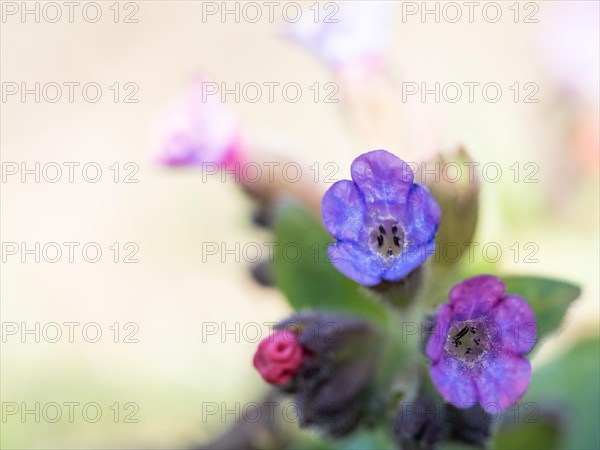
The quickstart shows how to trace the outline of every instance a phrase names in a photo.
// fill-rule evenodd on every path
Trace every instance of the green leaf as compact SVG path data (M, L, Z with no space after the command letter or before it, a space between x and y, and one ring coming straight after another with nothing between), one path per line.
M345 437L336 439L321 435L313 431L305 429L301 429L298 436L287 449L291 450L370 450L374 449L381 450L394 450L397 448L391 435L391 429L386 426L366 429L360 429Z
M297 434L287 448L289 450L336 450L336 445L332 440L323 435L319 434L313 430L304 428L297 430Z
M312 309L321 309L358 315L382 323L387 323L387 310L380 304L376 303L362 286L347 278L335 269L327 257L327 247L333 241L319 222L303 208L291 202L287 202L279 206L275 224L275 232L278 244L275 254L275 275L276 283L286 296L290 304L295 310Z
M521 423L510 426L503 430L496 436L494 448L505 450L512 450L535 449L556 450L560 449L560 431L556 424L546 420L540 420L539 422L529 423Z
M460 442L448 441L440 444L437 448L437 450L479 450L482 448Z
M500 277L504 280L507 289L506 292L510 294L518 294L527 300L535 315L537 324L538 338L540 340L546 335L555 331L559 327L564 316L570 304L580 295L581 291L579 287L573 284L561 281L539 277L527 276L510 276L506 277Z
M382 427L378 427L374 429L360 430L349 437L339 442L337 448L341 450L371 450L375 449L380 450L393 450L397 448L388 429Z

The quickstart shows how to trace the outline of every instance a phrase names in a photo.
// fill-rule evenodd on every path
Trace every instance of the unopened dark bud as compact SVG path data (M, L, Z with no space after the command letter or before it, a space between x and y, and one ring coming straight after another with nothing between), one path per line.
M286 329L294 332L305 351L305 359L288 390L294 394L299 408L302 426L313 426L332 436L343 436L354 430L364 414L373 380L378 356L379 333L371 324L363 320L343 315L311 312L298 314L279 324L275 329Z
M440 402L436 402L428 396L421 395L412 401L400 401L394 423L394 435L401 448L406 450L415 449L433 449L446 437L448 430L448 425L444 419L444 404Z
M274 275L274 271L273 262L266 260L252 264L250 271L253 279L260 285L266 287L271 287L275 285Z
M457 408L447 403L446 408L446 413L447 419L450 425L450 439L481 447L485 447L491 433L492 416L484 411L479 404L465 409Z

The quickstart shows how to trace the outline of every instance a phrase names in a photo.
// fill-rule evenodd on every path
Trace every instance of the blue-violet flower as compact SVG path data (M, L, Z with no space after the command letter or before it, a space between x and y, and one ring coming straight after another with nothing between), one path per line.
M505 284L499 279L490 275L481 275L463 281L452 288L449 293L449 303L442 305L438 311L435 327L426 347L427 357L431 360L430 373L433 382L446 401L461 408L466 408L478 403L486 412L493 413L507 409L517 402L527 390L531 376L531 364L522 356L531 350L535 343L537 334L534 314L525 300L516 294L505 295Z
M414 175L409 165L394 155L384 150L376 150L361 155L354 160L351 166L351 176L353 181L343 180L336 182L324 195L322 203L322 213L324 225L337 242L329 246L328 253L332 264L346 276L363 285L372 286L378 284L383 280L398 281L423 264L435 249L434 239L440 220L441 212L437 203L426 187L413 183Z

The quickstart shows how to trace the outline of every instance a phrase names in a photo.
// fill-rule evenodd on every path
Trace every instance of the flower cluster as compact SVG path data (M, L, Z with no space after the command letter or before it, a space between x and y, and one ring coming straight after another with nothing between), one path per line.
M426 188L414 182L414 174L406 163L384 149L364 154L355 159L351 166L352 181L345 180L335 183L324 196L322 204L323 220L327 230L338 240L329 247L329 255L334 266L346 276L363 285L373 286L383 282L400 282L423 263L432 252L441 214L438 204ZM426 354L431 361L430 370L432 381L447 402L461 408L468 408L478 403L487 413L506 409L519 400L528 387L531 375L530 363L522 356L530 351L535 343L535 329L532 336L530 325L536 325L533 312L524 299L516 295L505 295L505 284L499 279L488 274L468 279L456 285L449 293L450 302L439 309L435 326L427 345ZM296 316L279 326L295 324L302 333L296 334L280 330L260 344L253 363L266 381L276 385L291 385L290 390L297 393L305 412L304 424L313 423L323 426L323 409L315 406L352 398L372 375L373 359L360 357L368 339L368 327L360 322L314 314ZM326 342L318 331L327 320L336 324L343 333L333 346ZM402 439L410 436L414 427L421 429L424 424L412 421L399 428ZM440 435L445 427L434 423L428 436L432 439ZM351 358L337 358L350 345L355 346L355 356ZM331 434L342 434L348 427L329 428ZM335 407L327 413L335 417L340 408ZM349 422L354 423L358 415Z
M402 447L415 445L430 449L447 437L483 447L490 433L489 414L508 409L523 396L530 382L532 366L524 356L533 348L536 340L534 313L522 297L506 293L503 281L491 275L481 275L459 282L449 291L449 303L439 308L424 352L431 362L429 369L431 380L445 401L443 409L454 414L454 424L442 417L429 417L428 410L436 406L436 395L423 391L411 402L401 401L393 424L396 438ZM327 248L331 262L341 273L355 282L378 289L403 285L434 251L436 235L441 218L440 206L427 188L414 182L414 175L408 164L386 150L377 150L358 156L351 165L352 180L337 181L322 198L322 216L325 227L337 241ZM354 428L364 414L365 397L374 383L379 334L366 321L319 313L303 313L279 324L275 333L260 344L254 359L254 365L265 380L294 395L302 409L302 425L314 425L334 436L346 434ZM328 323L336 326L335 339L331 343L322 332ZM444 208L452 208L452 202L446 199ZM294 325L296 332L289 333L288 325ZM471 411L478 414L466 414L461 411Z

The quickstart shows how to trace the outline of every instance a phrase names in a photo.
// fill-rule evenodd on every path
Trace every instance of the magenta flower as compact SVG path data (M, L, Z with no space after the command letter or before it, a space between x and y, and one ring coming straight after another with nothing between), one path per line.
M485 411L492 413L507 409L518 401L527 390L531 376L530 362L522 356L533 348L536 340L536 328L534 314L525 300L517 295L505 295L505 284L499 279L490 275L481 275L466 280L453 287L449 293L450 303L442 305L438 311L434 332L430 337L426 349L427 357L432 361L430 372L433 382L444 398L450 403L461 408L470 407L478 402Z
M434 239L440 220L441 210L425 186L413 183L414 175L407 163L385 150L377 150L358 156L351 165L352 180L342 180L335 183L325 194L322 201L322 214L325 227L338 241L328 247L328 255L333 265L346 276L363 285L374 286L383 280L398 281L425 262L435 249Z
M204 163L215 163L225 166L232 166L239 158L242 151L239 125L232 111L220 99L219 95L207 95L204 89L206 80L199 76L194 79L186 95L164 110L159 119L155 130L159 147L158 159L160 163L170 166L185 166L200 165Z
M317 10L313 8L304 12L302 18L297 22L289 23L285 32L290 38L306 47L335 71L351 77L365 75L379 71L381 67L384 53L391 37L392 25L392 10L395 2L380 2L347 2L337 3L337 10L324 8L319 11L319 17L315 17Z
M264 380L269 383L277 385L282 385L287 383L295 376L303 361L304 357L304 351L295 334L287 330L278 330L275 333L261 341L255 354L253 360L253 364Z

